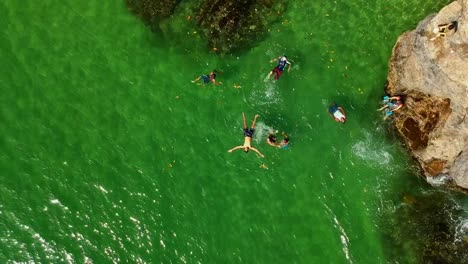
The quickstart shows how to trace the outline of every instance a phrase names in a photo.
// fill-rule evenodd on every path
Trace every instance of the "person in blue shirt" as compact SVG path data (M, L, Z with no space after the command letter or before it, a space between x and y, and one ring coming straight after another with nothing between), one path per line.
M283 72L285 67L288 66L288 72L289 72L291 67L291 63L288 61L287 56L283 55L270 61L271 63L275 61L277 61L278 65L271 71L270 72L266 78L267 79L271 77L271 75L275 74L274 80L278 80Z
M396 111L397 111L403 107L403 103L400 96L388 97L390 96L384 96L383 99L382 103L385 105L378 109L378 111L385 110L385 115L384 120L385 120L391 116Z

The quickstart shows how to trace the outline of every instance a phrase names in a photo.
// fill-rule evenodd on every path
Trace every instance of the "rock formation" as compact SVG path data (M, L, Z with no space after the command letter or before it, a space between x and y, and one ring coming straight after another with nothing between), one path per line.
M395 44L389 66L388 83L386 89L389 95L402 95L405 100L405 107L395 113L395 124L405 143L420 163L426 177L431 177L445 175L451 177L456 185L468 190L468 36L468 0L457 0L443 8L438 14L429 16L420 23L415 30L402 34ZM453 27L446 27L453 22Z
M163 19L169 17L173 12L180 0L124 0L129 10L138 16L148 25L154 30L158 29L158 22Z
M204 0L200 7L197 20L202 29L203 33L208 40L209 46L221 52L228 52L237 50L251 46L264 37L267 31L267 25L272 22L279 20L281 13L285 7L287 0L278 1L268 0Z

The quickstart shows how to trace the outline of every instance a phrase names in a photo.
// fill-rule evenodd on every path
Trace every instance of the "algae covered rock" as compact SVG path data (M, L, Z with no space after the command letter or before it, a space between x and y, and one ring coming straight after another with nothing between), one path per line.
M458 186L468 189L468 66L468 0L461 0L453 2L444 8L436 15L429 16L419 24L415 30L407 32L400 36L395 45L389 65L387 92L392 95L402 95L406 98L405 107L395 114L395 125L407 145L419 162L426 176L449 175ZM457 26L446 30L451 23Z
M259 0L205 0L200 6L197 19L203 33L211 47L222 52L226 52L252 46L257 41L261 40L267 32L267 25L279 19L278 15L285 7L287 1Z
M175 8L180 1L181 0L125 0L127 6L130 11L141 18L145 23L155 29L157 25L160 20L170 16L174 11Z

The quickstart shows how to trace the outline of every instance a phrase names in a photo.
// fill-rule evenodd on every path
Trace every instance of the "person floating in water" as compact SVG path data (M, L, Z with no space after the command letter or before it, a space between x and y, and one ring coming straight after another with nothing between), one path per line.
M263 158L264 156L262 153L255 148L251 146L251 143L253 135L255 131L255 129L256 121L259 116L260 115L255 115L255 116L250 129L247 126L247 125L244 112L243 114L242 112L243 122L244 140L244 144L239 146L237 146L227 151L231 153L236 150L240 149L244 149L244 152L247 153L250 149L257 153L259 156Z
M335 103L332 103L330 107L328 108L328 112L329 116L335 120L337 122L345 123L346 121L346 113L343 107L339 106Z
M430 39L432 41L439 37L445 37L451 32L455 33L457 31L457 27L458 25L457 21L453 21L452 23L446 24L438 25L433 31L436 35Z
M222 84L222 82L218 82L216 81L216 77L218 72L215 70L214 70L207 75L202 75L195 79L190 82L194 83L200 80L200 78L203 82L203 84L206 84L211 82L215 85Z
M277 140L277 138L275 134L277 131L275 132L271 131L268 136L267 139L267 143L272 146L284 149L288 148L289 144L289 136L284 132L282 132L283 137L284 137L282 141L278 143Z
M278 65L271 71L270 72L265 79L269 79L273 73L274 74L275 74L274 80L278 80L283 72L287 64L288 66L288 72L289 72L291 67L291 63L287 60L287 56L285 55L284 55L269 61L272 62L277 61L278 63Z
M393 112L397 111L403 107L403 103L400 96L388 97L390 96L385 96L384 95L382 103L385 105L378 109L378 111L386 110L385 111L385 115L384 120L385 120L392 115L393 115Z

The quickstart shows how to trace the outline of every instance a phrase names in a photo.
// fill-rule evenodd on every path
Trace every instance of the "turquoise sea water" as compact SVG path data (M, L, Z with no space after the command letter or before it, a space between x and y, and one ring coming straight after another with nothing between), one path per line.
M161 23L161 32L153 33L128 11L122 1L101 2L17 1L0 1L0 86L2 90L0 120L0 262L77 263L419 263L428 249L428 237L439 232L433 226L457 231L461 236L449 240L462 240L468 202L465 197L435 189L416 176L417 168L376 110L386 78L387 64L393 44L401 33L414 28L421 19L445 5L445 1L291 1L280 22L271 26L268 37L256 46L234 55L217 55L205 44L192 20L187 20L192 2L184 0L173 17ZM246 112L249 125L255 114L261 114L253 144L267 157L263 160L252 153L226 151L243 142L241 112ZM264 77L274 67L268 60L285 53L293 62L293 68L277 82L265 82ZM291 147L283 152L268 146L264 139L269 128L290 133ZM349 114L346 125L337 124L326 115L326 107L333 101L342 104ZM200 86L189 81L215 68L223 73L218 76L221 86Z

